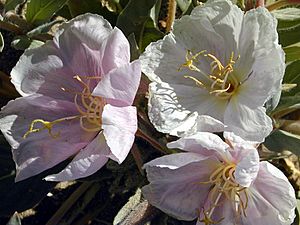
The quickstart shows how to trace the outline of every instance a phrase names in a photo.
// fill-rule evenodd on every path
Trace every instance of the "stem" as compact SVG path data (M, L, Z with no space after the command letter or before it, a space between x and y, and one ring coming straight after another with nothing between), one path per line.
M10 23L5 22L0 20L0 29L1 29L12 32L16 34L22 34L23 32L21 28L20 27Z
M166 25L166 32L170 32L174 21L175 20L176 8L176 0L169 0L168 3L168 11Z
M293 4L291 3L290 3L286 0L281 0L277 1L265 7L270 11L274 11L273 10L281 8L290 4Z
M86 183L82 183L71 195L61 206L56 212L50 219L47 223L46 225L57 225L65 214L74 204L79 198L80 196L84 194L87 189L92 185L92 182L84 182Z

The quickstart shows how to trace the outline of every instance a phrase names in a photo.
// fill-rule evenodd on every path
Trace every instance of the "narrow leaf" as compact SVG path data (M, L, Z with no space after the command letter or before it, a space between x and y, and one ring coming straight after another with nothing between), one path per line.
M0 51L1 53L4 47L4 40L2 35L0 32Z
M298 135L292 134L286 131L280 130L275 130L271 135L267 137L264 143L264 144L269 150L273 151L280 152L284 150L288 150L292 152L297 155L300 155L300 135Z
M300 42L298 42L298 43L284 47L283 50L285 51L286 55L286 62L291 62L296 60L300 60Z
M36 25L40 25L45 22L51 19L51 18L55 13L56 12L64 6L68 0L30 0L27 5L27 8L25 16L27 21L32 24L36 26Z

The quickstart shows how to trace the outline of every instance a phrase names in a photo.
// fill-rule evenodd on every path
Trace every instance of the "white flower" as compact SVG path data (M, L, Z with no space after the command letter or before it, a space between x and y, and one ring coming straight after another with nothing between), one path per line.
M284 53L278 42L278 36L276 31L277 21L265 8L254 9L244 14L237 6L226 0L209 1L203 6L196 7L189 16L184 16L179 20L175 20L173 31L162 39L149 45L144 53L140 58L142 62L142 70L152 82L149 88L149 118L159 131L179 136L185 135L187 131L196 126L201 126L202 122L201 115L207 115L224 123L226 131L231 131L250 141L262 141L272 131L272 121L266 114L264 103L279 91L285 68L284 59Z
M259 157L257 151L253 145L234 135L225 133L226 144L221 138L214 134L206 132L200 132L190 136L184 137L174 142L169 143L167 147L184 149L186 152L167 155L153 160L144 165L147 172L147 177L150 183L142 189L144 197L153 205L172 216L181 220L193 220L198 218L197 225L211 224L226 225L288 225L292 223L295 217L296 197L292 186L280 170L268 162L259 162Z

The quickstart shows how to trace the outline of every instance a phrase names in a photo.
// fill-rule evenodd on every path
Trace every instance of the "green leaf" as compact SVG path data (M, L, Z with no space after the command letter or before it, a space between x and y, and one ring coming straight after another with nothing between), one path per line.
M285 51L286 55L286 62L291 62L297 60L299 60L300 58L300 42L298 42L298 43L284 47L283 50Z
M293 96L299 93L300 93L300 60L296 60L287 64L286 67L285 74L283 79L283 83L290 84L296 84L297 86L293 88L289 91L287 92L283 92L283 96Z
M164 34L161 32L156 28L155 27L152 19L150 18L149 17L145 24L144 29L144 31L141 38L140 47L141 51L145 51L143 50L152 42L154 42L162 38L163 38Z
M284 150L288 150L292 152L297 155L300 155L300 135L298 135L292 134L286 131L280 130L276 130L270 134L265 140L264 144L269 150L277 152L280 152Z
M177 3L183 14L187 11L192 3L192 0L176 0Z
M33 25L40 25L45 22L46 22L51 19L51 18L55 13L56 12L64 6L68 0L30 0L27 5L27 8L25 16L27 21Z
M296 110L300 109L300 95L295 95L297 96L282 96L276 109L272 112L272 116L278 118L282 117L283 116Z
M157 0L131 0L120 14L117 21L117 25L124 33L128 37L132 33L134 33L137 42L140 49L142 50L150 40L156 39L159 31L156 29L150 17L151 10L156 4ZM142 40L145 35L146 40ZM150 23L151 20L152 22L152 26ZM149 35L149 29L151 30Z
M4 7L5 11L14 10L18 4L22 3L23 2L25 1L23 0L7 0L5 3Z
M0 51L1 53L4 47L4 40L2 35L0 32Z
M300 9L298 8L286 8L282 9L275 10L271 13L281 22L281 21L290 22L300 22Z
M30 37L23 35L21 36L16 36L12 42L11 41L11 46L17 50L21 50L30 49L36 48L44 44L44 42L37 40L31 39Z
M75 16L80 15L86 13L94 13L100 15L101 15L111 23L113 27L116 23L117 15L114 13L109 11L106 7L102 7L101 2L98 0L69 0L67 4L69 8L70 13L72 17L77 17Z

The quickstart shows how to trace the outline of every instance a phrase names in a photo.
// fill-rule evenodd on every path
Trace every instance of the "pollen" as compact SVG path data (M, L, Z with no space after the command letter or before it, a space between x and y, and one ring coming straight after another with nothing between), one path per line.
M97 96L93 96L90 86L90 81L93 79L100 79L100 76L81 76L77 75L73 77L73 78L82 85L82 90L78 92L78 91L71 90L61 87L61 91L68 92L74 94L74 103L78 113L78 115L67 117L60 118L56 120L52 121L46 121L42 119L37 119L32 121L28 130L23 136L24 139L28 137L30 134L39 132L44 130L48 130L49 135L53 138L58 138L61 132L53 133L53 126L60 123L72 120L79 120L79 123L82 129L88 132L99 132L103 129L101 128L102 122L102 115L103 109L106 103L104 99ZM38 124L42 125L37 128L36 125Z
M194 71L200 75L198 76L184 75L184 78L188 78L195 82L198 87L205 89L211 94L221 99L229 99L237 90L239 85L238 81L234 75L234 65L239 58L239 56L235 58L233 51L226 65L223 65L221 61L214 55L210 53L205 53L208 51L203 50L195 54L193 54L191 50L187 50L185 58L186 62L181 65L178 70L179 71L187 67L189 71ZM206 73L198 67L202 60L210 61L210 73Z

